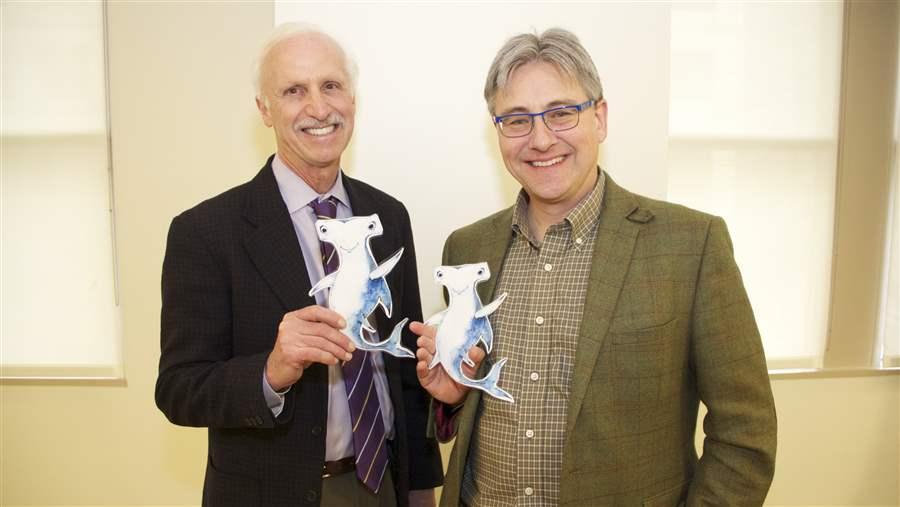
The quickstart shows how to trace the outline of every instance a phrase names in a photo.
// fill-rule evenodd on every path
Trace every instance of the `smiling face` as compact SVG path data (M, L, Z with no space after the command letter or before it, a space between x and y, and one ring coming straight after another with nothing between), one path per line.
M606 137L606 102L600 102L581 111L578 125L574 129L558 132L551 131L541 118L536 118L532 132L526 136L515 138L504 137L498 130L499 147L508 171L522 186L530 197L530 206L546 206L569 211L593 188L597 178L596 167L600 144ZM512 73L506 85L498 92L495 103L495 113L499 116L515 113L534 113L561 106L581 104L590 98L576 80L564 75L552 64L540 60L521 65Z
M334 42L321 34L305 33L284 40L275 45L264 58L261 65L260 95L257 99L257 105L265 124L275 130L278 154L290 168L320 193L327 191L333 183L340 167L340 157L351 139L355 116L355 99L346 70L344 53Z

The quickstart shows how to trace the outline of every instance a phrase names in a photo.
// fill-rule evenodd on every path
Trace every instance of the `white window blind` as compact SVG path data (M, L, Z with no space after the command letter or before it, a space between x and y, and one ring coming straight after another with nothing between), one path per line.
M881 346L877 348L876 364L883 367L900 367L900 61L897 63L897 89L895 93L895 113L893 142L894 148L892 165L889 213L888 220L882 299L880 312L879 339Z
M735 253L759 324L770 368L820 367L827 330L831 272L842 28L841 2L731 2L687 3L672 3L670 135L668 199L726 218L735 248Z
M120 322L115 286L107 125L103 2L3 2L2 10L2 117L0 122L2 185L2 274L0 361L3 377L121 377Z

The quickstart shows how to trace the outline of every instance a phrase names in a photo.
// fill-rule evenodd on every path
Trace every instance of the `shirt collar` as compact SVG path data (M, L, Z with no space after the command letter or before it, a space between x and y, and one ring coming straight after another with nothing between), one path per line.
M343 184L342 171L340 171L332 188L320 195L301 178L289 168L277 153L272 162L272 168L279 190L288 210L292 214L301 209L308 206L313 199L318 199L322 200L332 196L342 205L349 209L350 203L346 190Z
M578 205L570 211L564 219L572 228L571 239L582 238L589 234L599 218L605 189L606 178L603 170L598 166L598 178L594 188ZM529 200L528 196L523 188L519 193L514 207L512 221L512 228L515 233L521 234L531 243L537 245L533 239L533 235L530 230L527 215Z

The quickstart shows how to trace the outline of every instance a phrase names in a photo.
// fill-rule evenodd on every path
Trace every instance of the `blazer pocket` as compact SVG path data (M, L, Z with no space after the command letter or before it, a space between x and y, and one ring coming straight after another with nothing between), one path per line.
M686 497L688 483L684 482L672 488L666 490L660 493L647 498L642 502L642 507L680 507L684 505Z
M677 318L672 318L662 323L650 323L648 325L632 329L619 329L610 331L610 338L613 343L618 344L629 344L652 343L660 340L671 334L671 330L677 321Z
M203 506L214 507L228 506L241 507L254 507L260 505L260 485L257 479L245 476L226 473L216 468L210 459L208 461L203 492Z

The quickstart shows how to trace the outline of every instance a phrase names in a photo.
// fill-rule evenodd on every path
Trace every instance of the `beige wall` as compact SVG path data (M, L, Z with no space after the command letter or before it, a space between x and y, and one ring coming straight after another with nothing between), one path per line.
M6 383L0 387L0 505L198 505L206 452L205 430L172 427L152 404L158 353L159 276L166 231L171 217L202 199L251 177L273 145L256 119L249 76L251 60L257 44L273 22L272 3L206 3L179 4L114 2L110 6L110 67L119 258L124 327L125 384L121 385ZM769 498L771 505L900 505L900 442L900 376L882 376L775 380L774 387L779 412L780 444L776 480Z

